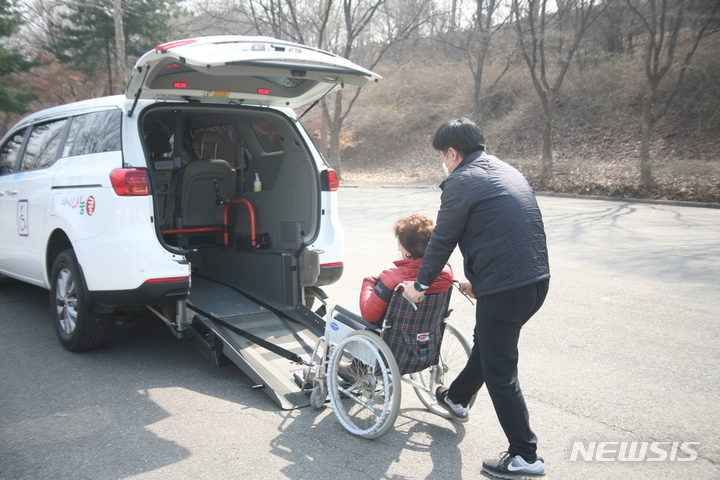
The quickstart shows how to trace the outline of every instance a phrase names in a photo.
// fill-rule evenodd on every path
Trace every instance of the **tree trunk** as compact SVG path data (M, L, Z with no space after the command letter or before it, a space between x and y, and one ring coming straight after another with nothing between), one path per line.
M458 1L456 0L452 0L451 13L450 26L449 31L454 32L456 28L457 17L457 13Z
M490 48L491 38L489 32L482 32L482 42L480 50L477 57L477 67L474 79L473 106L473 111L476 122L479 128L482 130L483 113L483 108L481 104L481 90L484 71L484 61ZM485 100L489 102L489 97Z
M330 139L329 158L331 159L330 164L336 171L338 178L342 180L342 163L340 145L340 127L333 122L330 131Z
M652 163L650 157L650 147L652 132L654 121L653 108L655 103L657 86L652 84L648 87L648 92L643 100L641 138L640 153L640 178L639 187L648 187L652 182Z
M543 110L544 124L542 138L542 166L540 182L540 187L547 187L553 176L553 163L552 140L553 104L553 97L545 93L541 98Z
M483 57L478 56L477 72L474 78L473 105L473 114L475 121L480 129L482 130L482 114L483 110L481 102L481 89L483 70Z
M124 33L122 0L114 0L114 21L115 31L116 53L116 70L118 89L124 89L127 81L125 46Z
M325 114L323 108L323 112L321 118L320 137L318 146L323 156L328 157L328 120ZM322 102L325 102L324 98Z
M342 179L342 163L340 145L340 136L342 125L342 98L343 92L341 91L335 94L333 116L330 120L329 124L330 134L329 161L333 167L335 169L339 179Z
M476 59L476 70L474 78L473 107L473 114L478 127L482 130L485 109L481 103L481 91L484 72L484 63L491 44L493 28L492 19L494 15L497 4L495 0L489 0L486 4L486 0L476 0L475 27L481 38L480 47ZM492 92L489 90L486 95L486 105L490 100L489 96Z
M113 85L112 58L110 47L106 41L105 43L107 66L106 64L108 79L108 91L107 95L111 95L115 93Z

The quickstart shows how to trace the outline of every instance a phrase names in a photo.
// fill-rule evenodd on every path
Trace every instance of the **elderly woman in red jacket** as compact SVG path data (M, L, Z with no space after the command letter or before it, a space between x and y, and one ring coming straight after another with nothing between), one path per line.
M398 284L415 280L433 229L433 220L424 215L416 214L397 220L394 226L394 232L398 242L398 253L401 259L394 262L395 267L384 270L378 277L366 277L363 281L360 297L360 307L362 318L369 322L378 322L383 319L394 289ZM454 279L451 267L447 263L435 281L424 294L430 295L444 292L451 288Z

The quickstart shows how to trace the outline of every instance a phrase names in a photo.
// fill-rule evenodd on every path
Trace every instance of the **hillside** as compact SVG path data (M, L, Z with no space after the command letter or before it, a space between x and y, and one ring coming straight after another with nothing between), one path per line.
M646 87L640 54L611 59L571 70L565 83L557 106L553 142L555 176L546 191L631 198L648 198L720 203L720 55L720 44L708 42L695 56L691 69L667 114L655 126L651 153L653 164L653 185L639 190L640 103ZM346 184L369 185L435 185L442 181L439 156L431 147L432 136L439 125L449 118L472 115L470 71L458 62L439 63L413 62L402 66L386 66L378 72L385 77L380 84L366 88L343 129L354 132L355 147L343 150L342 179ZM541 154L540 140L542 116L540 104L524 65L517 62L503 78L493 97L490 112L482 124L488 151L515 166L535 185L539 177ZM491 64L487 76L493 80L500 67ZM671 87L669 81L660 86L667 92Z

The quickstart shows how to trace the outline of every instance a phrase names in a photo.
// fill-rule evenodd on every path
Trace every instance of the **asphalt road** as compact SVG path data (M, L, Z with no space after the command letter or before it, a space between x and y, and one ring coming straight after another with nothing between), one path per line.
M342 428L330 408L283 411L235 367L212 369L187 340L176 340L159 321L140 322L137 327L118 331L107 348L81 355L64 351L57 341L48 314L48 292L2 276L0 288L0 479L9 479L317 479L479 479L482 459L497 456L507 445L485 390L481 390L468 423L460 425L426 412L410 388L404 390L402 408L394 430L375 442L352 436ZM720 479L720 401L720 210L539 196L549 241L552 278L547 303L521 332L520 379L550 479ZM342 281L327 288L331 302L355 308L361 280L390 266L397 253L391 225L399 217L420 211L434 218L439 204L439 189L342 189L340 213L347 239L346 268ZM471 336L474 307L456 294L451 321ZM618 461L621 442L637 442L636 457L642 446L657 442L638 462ZM586 448L604 449L587 462L580 453L571 461L574 441ZM456 252L451 262L462 277L462 260ZM684 441L690 452L678 448Z

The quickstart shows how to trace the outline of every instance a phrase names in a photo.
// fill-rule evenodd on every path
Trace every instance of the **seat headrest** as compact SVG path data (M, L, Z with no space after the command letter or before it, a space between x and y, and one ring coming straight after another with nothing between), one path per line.
M161 156L162 154L172 152L173 149L170 143L168 136L162 132L154 130L148 134L146 141L146 145L148 150L152 155L157 156Z
M233 150L220 134L210 131L202 131L197 134L194 141L194 147L202 159L206 160L215 159L224 159L231 163L234 159L234 155Z

